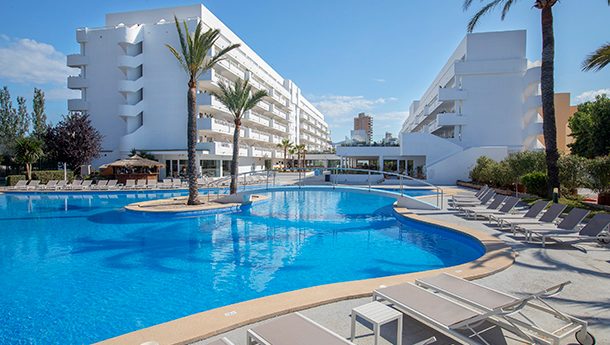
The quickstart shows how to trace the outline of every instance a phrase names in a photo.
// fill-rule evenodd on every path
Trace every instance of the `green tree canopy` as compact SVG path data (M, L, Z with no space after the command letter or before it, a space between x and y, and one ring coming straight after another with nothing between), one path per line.
M34 95L32 104L33 110L31 115L32 121L32 127L33 135L39 138L42 138L46 132L47 128L47 117L45 111L45 99L44 92L40 89L34 87Z
M32 175L32 164L40 159L44 156L43 143L40 139L33 137L25 137L17 140L15 144L15 160L19 163L24 164L26 168L27 179L31 181Z
M596 101L586 102L578 106L578 110L570 119L568 124L572 132L570 135L574 138L574 142L568 145L572 153L583 157L592 158L599 156L604 156L610 154L610 99L605 95L596 97Z

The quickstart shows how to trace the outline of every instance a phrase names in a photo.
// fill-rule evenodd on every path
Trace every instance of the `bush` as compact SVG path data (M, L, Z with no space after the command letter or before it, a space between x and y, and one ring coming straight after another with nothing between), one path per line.
M46 171L32 171L32 179L39 180L44 184L51 180L64 180L64 170L48 170ZM68 170L67 175L67 179L72 181L73 177L73 172Z
M587 162L587 170L589 174L589 177L587 182L587 186L593 190L598 193L606 193L610 192L610 155L606 156L603 156L592 159Z
M470 177L473 181L485 184L491 184L493 172L493 167L496 162L488 157L484 156L480 156L477 160L476 164L470 173Z
M562 195L574 195L577 188L585 186L587 182L587 159L574 155L561 155L558 161L559 175Z
M509 169L511 183L519 181L521 177L529 173L536 172L545 172L546 168L545 151L525 151L510 154L503 162L506 162Z
M10 175L6 177L7 185L8 186L12 186L16 185L17 182L21 180L26 180L26 176L24 175Z
M543 197L547 197L547 175L542 172L534 172L523 175L521 178L521 183L525 186L527 193L537 195Z

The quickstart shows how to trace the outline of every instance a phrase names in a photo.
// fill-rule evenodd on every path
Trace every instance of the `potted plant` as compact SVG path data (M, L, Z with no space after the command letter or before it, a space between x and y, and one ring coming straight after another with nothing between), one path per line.
M610 155L606 156L602 156L589 160L587 167L589 177L588 182L588 187L590 188L598 194L598 204L603 205L610 205Z

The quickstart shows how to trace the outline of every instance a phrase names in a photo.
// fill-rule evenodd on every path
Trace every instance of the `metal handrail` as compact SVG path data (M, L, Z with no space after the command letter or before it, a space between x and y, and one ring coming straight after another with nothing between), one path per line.
M436 206L441 210L444 202L444 193L443 189L426 181L402 174L380 170L363 169L353 168L326 168L323 170L331 172L331 177L330 181L333 187L341 184L336 176L340 171L366 173L368 176L367 180L369 192L372 188L371 183L371 176L375 175L394 176L398 178L399 182L401 196L405 196L405 185L404 180L413 181L435 191L436 201ZM243 178L243 183L238 185L238 192L240 187L245 191L248 184L247 176L258 175L264 176L265 189L269 189L270 186L275 187L277 173L281 171L286 172L298 172L298 178L297 185L300 187L304 185L303 180L307 171L311 171L313 169L301 168L290 168L292 169L274 170L262 170L239 173L236 175L238 181ZM225 183L230 182L232 176L226 176L207 183L209 201L212 195L212 190L216 190L216 196L220 198L221 186ZM333 180L333 170L335 177Z

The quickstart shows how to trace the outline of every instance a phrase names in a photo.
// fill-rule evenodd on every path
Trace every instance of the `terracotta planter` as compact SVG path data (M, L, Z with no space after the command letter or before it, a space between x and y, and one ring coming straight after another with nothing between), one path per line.
M599 193L598 196L598 204L601 205L610 205L610 192L606 192L604 193Z

